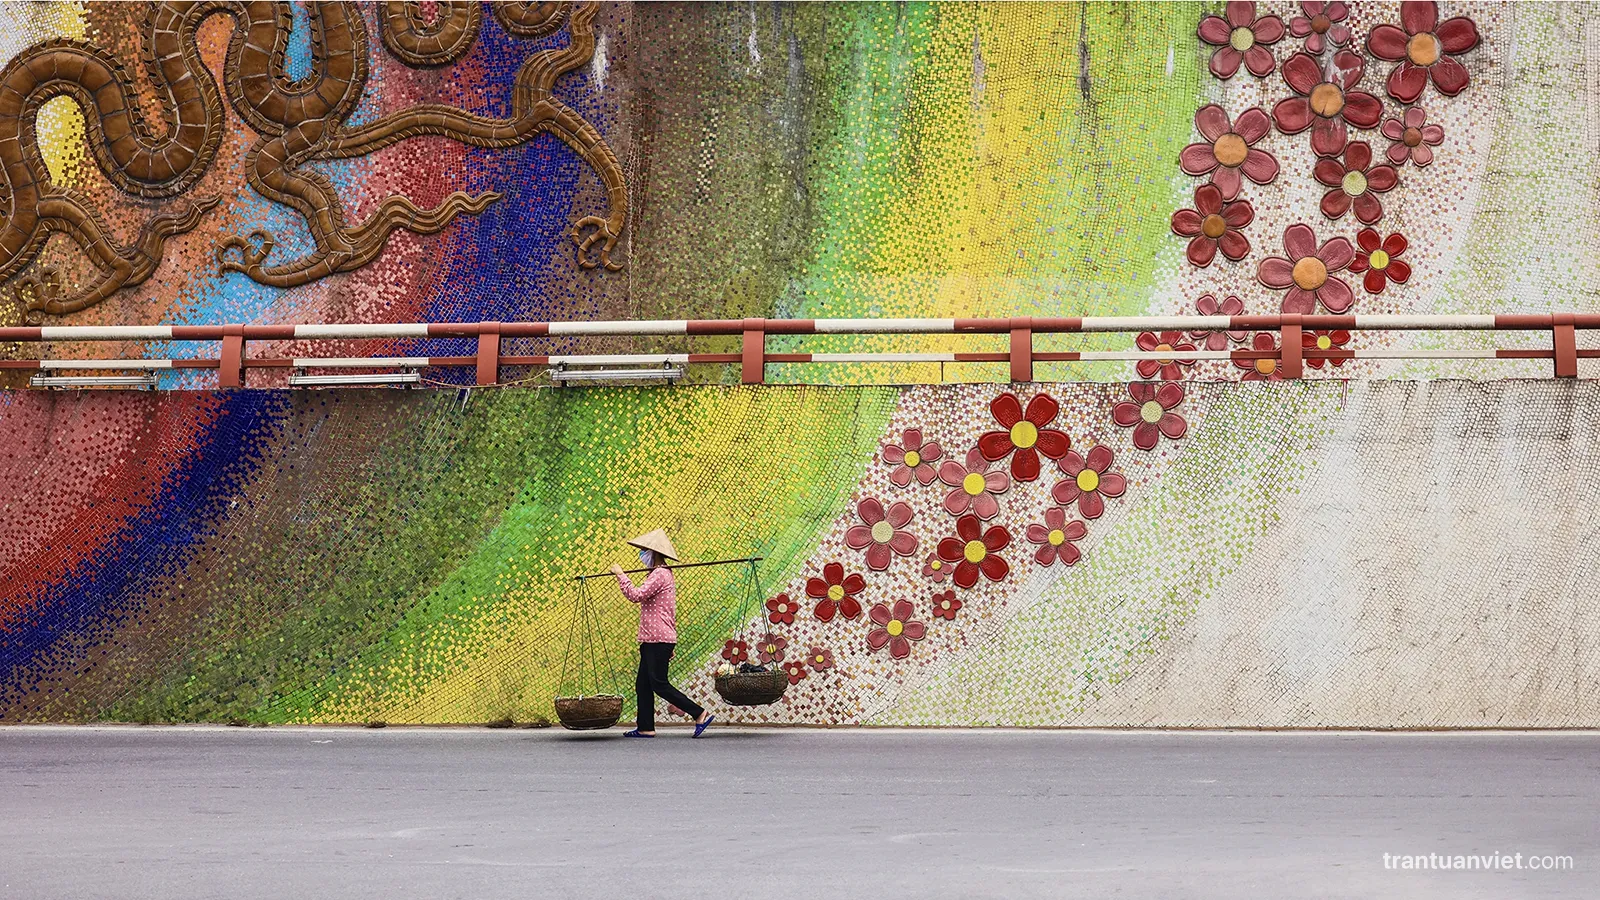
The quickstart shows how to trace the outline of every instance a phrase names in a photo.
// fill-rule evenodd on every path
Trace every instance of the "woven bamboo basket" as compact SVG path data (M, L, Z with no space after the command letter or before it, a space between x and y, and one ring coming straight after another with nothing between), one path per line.
M622 697L615 695L598 695L583 697L557 697L554 702L557 715L562 725L569 730L596 730L613 727L620 717L622 708Z
M759 706L774 703L782 697L788 686L788 677L783 671L723 674L715 676L715 689L725 702L734 706Z

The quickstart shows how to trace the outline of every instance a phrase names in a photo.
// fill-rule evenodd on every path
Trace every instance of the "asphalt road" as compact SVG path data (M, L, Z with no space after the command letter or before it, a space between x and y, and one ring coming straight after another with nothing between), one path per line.
M1600 733L1379 734L820 730L723 729L695 742L679 729L648 742L551 730L413 729L40 728L0 727L0 897L39 900L58 898L385 898L895 898L1054 897L1205 898L1593 898L1600 889ZM1386 867L1383 854L1522 854L1571 856L1572 870L1409 871Z

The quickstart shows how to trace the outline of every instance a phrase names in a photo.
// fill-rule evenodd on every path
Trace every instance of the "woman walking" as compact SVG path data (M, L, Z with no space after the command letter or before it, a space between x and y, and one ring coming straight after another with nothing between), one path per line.
M677 559L677 554L664 530L658 529L627 542L640 550L641 563L649 572L643 583L636 587L619 565L611 565L611 571L618 579L620 588L626 599L640 606L640 622L638 633L640 660L636 682L637 698L637 727L623 735L630 738L655 738L654 698L659 695L695 719L694 737L699 738L715 718L670 684L668 678L668 664L673 655L677 639L675 618L676 598L675 583L671 570L664 564L667 559Z

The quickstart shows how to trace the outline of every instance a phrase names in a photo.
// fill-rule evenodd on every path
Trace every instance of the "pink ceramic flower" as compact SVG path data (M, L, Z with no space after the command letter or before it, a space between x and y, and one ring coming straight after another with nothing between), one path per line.
M1186 257L1191 264L1199 268L1209 266L1219 249L1225 257L1231 260L1241 259L1250 252L1250 243L1240 230L1252 222L1254 217L1253 207L1246 201L1223 202L1221 190L1215 184L1205 184L1196 189L1194 196L1195 208L1175 210L1171 219L1171 230L1177 235L1191 238L1186 250Z
M1392 141L1387 151L1387 159L1396 164L1402 164L1409 158L1413 164L1420 167L1428 165L1433 159L1433 147L1441 144L1445 135L1442 126L1426 124L1427 112L1418 106L1405 109L1403 119L1391 118L1384 121L1381 130L1384 136Z
M980 572L991 581L1000 581L1010 573L1009 564L997 554L1011 544L1011 536L1008 530L998 525L986 529L977 517L969 514L957 520L957 536L944 538L938 545L938 552L942 560L956 565L953 578L955 585L968 590L976 584Z
M1068 566L1074 565L1080 559L1081 554L1074 542L1086 536L1086 527L1083 522L1076 520L1067 523L1064 510L1059 507L1051 507L1045 511L1045 524L1030 524L1026 531L1027 540L1039 546L1034 555L1035 561L1044 566L1052 565L1058 560Z
M773 624L793 624L797 614L801 609L800 604L792 600L787 593L782 593L766 601L765 605L768 611L768 621Z
M940 480L953 488L946 494L943 505L951 515L960 515L969 511L986 520L994 517L1000 511L996 495L1008 491L1011 485L1011 478L1002 471L989 471L990 464L978 447L973 447L967 454L965 466L950 459L943 462L939 471Z
M1240 359L1233 360L1236 367L1248 370L1240 379L1244 381L1280 381L1283 377L1279 368L1279 359L1274 358ZM1276 340L1272 334L1263 332L1255 335L1251 347L1256 351L1268 351L1276 353L1278 349Z
M1351 338L1350 332L1342 329L1335 330L1306 330L1302 332L1302 349L1323 351L1342 350ZM1306 356L1305 365L1321 370L1325 362L1335 367L1342 367L1346 360L1342 358L1323 359Z
M1388 281L1404 284L1412 274L1409 264L1397 258L1409 247L1406 239L1401 233L1392 233L1380 242L1378 231L1368 228L1358 233L1357 240L1359 248L1349 270L1358 273L1364 272L1363 285L1368 293L1376 295L1383 291Z
M775 662L782 662L785 657L785 651L788 643L786 639L774 634L768 633L761 638L757 645L759 659L762 664L769 664Z
M936 583L944 582L953 569L938 557L937 552L926 555L922 571L922 575Z
M1349 13L1346 3L1337 1L1325 3L1320 0L1303 0L1300 4L1303 15L1292 18L1288 25L1290 34L1305 39L1304 48L1309 53L1320 55L1327 46L1341 47L1349 41L1351 34L1349 27L1343 24Z
M921 430L913 428L902 431L902 444L885 444L882 453L883 460L894 467L889 476L890 482L900 487L908 486L913 478L926 486L938 477L933 463L942 457L942 447L936 442L924 442Z
M1239 69L1241 62L1252 75L1263 77L1271 73L1275 65L1274 55L1266 46L1277 42L1285 35L1283 21L1276 16L1257 16L1255 3L1248 0L1230 0L1225 7L1226 19L1212 15L1201 20L1197 30L1201 40L1218 48L1212 53L1209 68L1214 77L1225 79L1232 77Z
M933 617L945 619L952 622L963 605L954 590L947 590L943 592L934 594L931 601Z
M1279 172L1279 163L1271 153L1253 146L1270 132L1271 121L1266 112L1259 108L1250 108L1241 113L1236 123L1231 123L1227 112L1219 105L1211 104L1198 109L1195 118L1195 127L1206 141L1188 145L1180 154L1180 168L1187 174L1197 176L1213 173L1211 181L1221 192L1223 200L1230 201L1236 199L1242 184L1241 175L1262 186L1273 181Z
M1196 310L1200 316L1238 316L1244 313L1243 302L1236 296L1228 296L1219 305L1213 294L1206 294L1197 299ZM1249 333L1245 331L1228 330L1190 331L1189 336L1196 341L1203 341L1206 348L1213 351L1226 349L1229 340L1242 343Z
M1140 378L1151 379L1159 373L1161 380L1177 380L1183 377L1183 369L1195 365L1195 359L1155 358L1138 360L1136 370ZM1152 332L1142 332L1137 336L1136 345L1139 350L1148 352L1192 351L1196 349L1193 344L1183 340L1184 334L1178 331L1165 331L1158 336Z
M1401 2L1401 28L1387 23L1376 26L1368 34L1367 47L1374 57L1400 63L1388 76L1386 88L1391 97L1403 103L1413 103L1418 99L1431 76L1435 89L1447 96L1456 96L1469 85L1469 72L1453 55L1468 52L1479 44L1479 35L1474 21L1466 17L1455 17L1440 23L1435 2Z
M892 609L884 603L875 604L868 613L875 627L868 631L867 642L869 649L876 651L888 645L892 659L904 659L910 654L910 642L923 640L926 625L911 618L914 612L913 604L906 600L896 600Z
M1318 247L1315 232L1302 222L1287 227L1284 234L1284 245L1287 257L1267 257L1259 264L1257 278L1264 286L1277 289L1289 289L1280 307L1284 313L1313 314L1319 301L1331 314L1344 314L1353 303L1354 295L1348 284L1332 274L1346 268L1354 260L1354 249L1349 240L1343 237L1331 238Z
M1040 475L1040 454L1052 459L1059 459L1070 447L1070 440L1062 431L1050 427L1059 412L1059 405L1049 394L1040 393L1031 398L1025 412L1017 395L1007 392L999 395L990 404L991 414L1003 430L986 432L979 437L977 445L986 461L998 461L1011 453L1011 477L1017 481L1034 481Z
M812 669L819 672L834 668L834 658L831 650L820 646L813 646L808 649L807 660Z
M740 664L748 660L748 644L741 640L727 640L721 653L723 659L735 665Z
M1147 451L1155 448L1161 435L1174 440L1184 437L1187 427L1186 419L1172 410L1184 400L1184 390L1180 382L1170 382L1159 385L1149 382L1135 382L1128 385L1132 402L1121 402L1113 408L1113 420L1118 426L1134 428L1133 443L1136 448Z
M864 524L851 526L846 532L845 543L852 549L866 549L865 558L870 569L880 571L887 569L894 555L909 556L915 553L918 543L916 536L908 531L901 530L913 517L912 507L901 500L894 503L885 510L880 501L874 498L865 498L858 504L857 513Z
M1071 452L1058 463L1058 467L1067 478L1056 483L1052 489L1052 496L1059 505L1066 507L1077 501L1080 515L1087 519L1097 519L1104 511L1104 497L1119 497L1124 493L1126 486L1125 477L1119 473L1108 471L1114 459L1114 451L1103 445L1097 445L1090 450L1086 458L1079 457L1077 453Z
M1343 164L1337 158L1321 158L1316 162L1313 173L1317 180L1332 189L1325 193L1320 204L1323 214L1333 221L1341 218L1353 205L1356 219L1364 224L1372 224L1383 216L1383 206L1377 194L1392 190L1398 183L1397 170L1390 164L1372 165L1372 153L1369 144L1363 141L1352 141L1347 145Z
M1365 64L1361 56L1347 50L1335 52L1330 72L1326 76L1316 58L1304 52L1297 53L1283 64L1282 73L1287 85L1297 94L1274 105L1273 118L1281 132L1288 134L1296 134L1312 128L1312 148L1319 156L1336 156L1344 150L1347 140L1347 123L1370 130L1378 125L1383 110L1381 101L1370 93L1354 90L1363 77Z
M782 669L788 679L790 685L793 685L806 678L808 674L803 661L799 659L794 659L783 664Z

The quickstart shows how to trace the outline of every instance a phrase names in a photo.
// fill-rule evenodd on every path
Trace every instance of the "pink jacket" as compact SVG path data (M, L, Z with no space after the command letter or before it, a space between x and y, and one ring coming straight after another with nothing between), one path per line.
M619 576L619 585L623 594L629 601L640 605L640 621L637 640L641 643L677 643L675 619L676 598L675 581L669 568L655 567L640 586L635 587L627 576Z

